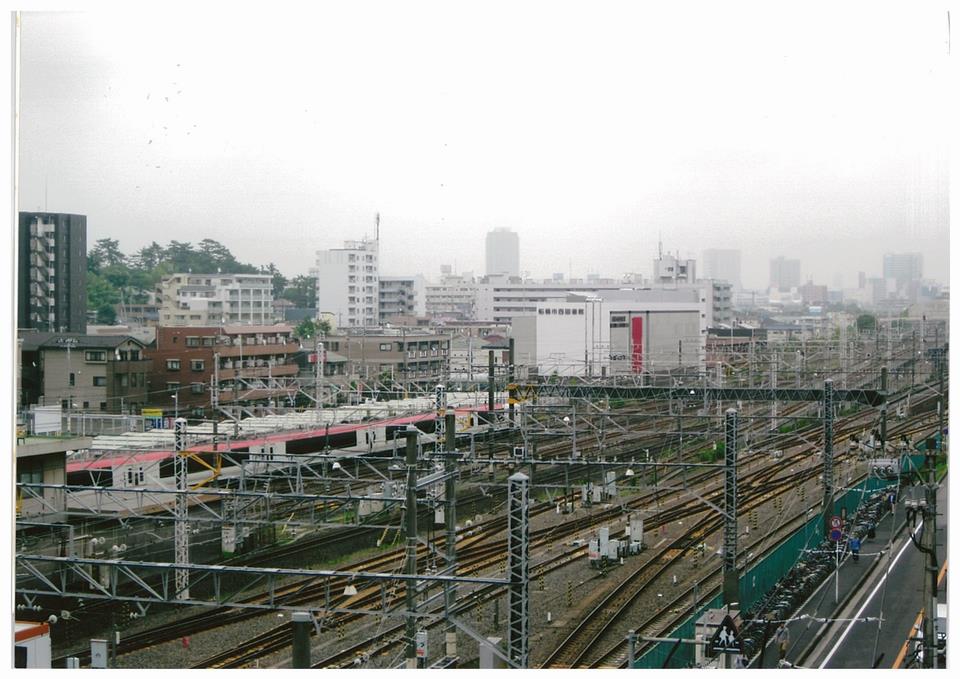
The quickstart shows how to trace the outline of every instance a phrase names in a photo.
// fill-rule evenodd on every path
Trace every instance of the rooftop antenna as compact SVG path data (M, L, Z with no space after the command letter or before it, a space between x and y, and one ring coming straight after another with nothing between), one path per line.
M380 214L377 211L375 219L375 241L379 241Z
M659 230L658 233L658 259L662 259L662 234Z

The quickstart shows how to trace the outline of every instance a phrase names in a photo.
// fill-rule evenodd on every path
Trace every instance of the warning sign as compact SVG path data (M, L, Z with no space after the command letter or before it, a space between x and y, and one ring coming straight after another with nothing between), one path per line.
M707 648L710 655L715 655L719 653L742 653L742 643L739 637L737 628L731 616L726 615L716 632L710 641Z

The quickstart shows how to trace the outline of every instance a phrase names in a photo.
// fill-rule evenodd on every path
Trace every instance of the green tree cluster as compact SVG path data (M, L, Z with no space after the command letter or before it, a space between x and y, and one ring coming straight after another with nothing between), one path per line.
M268 273L273 277L274 298L280 297L287 288L287 280L272 262L262 269L250 264L239 262L226 246L212 239L203 239L197 244L172 240L165 246L153 242L131 255L121 252L118 240L105 238L97 240L87 257L87 286L88 310L96 313L97 324L113 324L116 320L115 305L121 302L132 304L146 303L162 277L173 273L184 272L209 273Z

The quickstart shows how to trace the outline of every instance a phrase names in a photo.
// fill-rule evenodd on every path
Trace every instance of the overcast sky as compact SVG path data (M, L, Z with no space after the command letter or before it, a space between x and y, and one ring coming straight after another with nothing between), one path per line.
M126 253L155 241L217 239L242 261L277 264L287 276L309 271L318 250L373 234L374 214L381 213L382 274L437 274L442 263L482 273L484 233L498 226L520 233L521 269L534 275L649 272L660 233L665 249L698 258L704 247L741 248L746 286L767 286L770 256L801 257L803 276L819 283L855 285L857 270L879 276L884 251L922 251L926 275L946 280L949 265L947 10L934 5L802 4L792 11L726 2L640 10L634 4L489 4L405 3L347 3L302 15L286 9L215 13L27 13L21 25L21 209L86 213L89 242L114 237Z

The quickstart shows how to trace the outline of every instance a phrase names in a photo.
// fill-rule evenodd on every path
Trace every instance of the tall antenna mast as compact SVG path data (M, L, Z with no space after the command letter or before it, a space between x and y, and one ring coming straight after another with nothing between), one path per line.
M379 238L380 215L378 211L375 218L375 240L378 244Z

